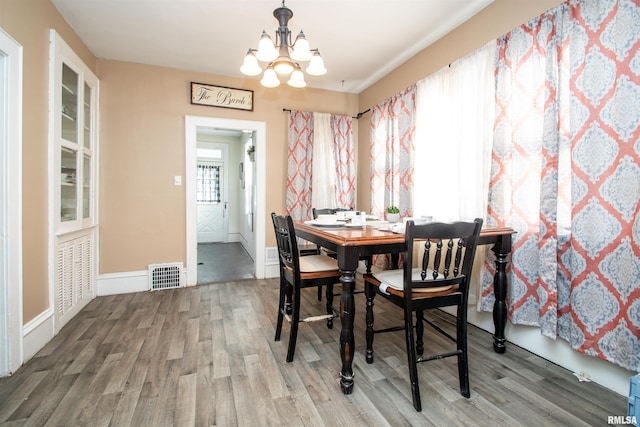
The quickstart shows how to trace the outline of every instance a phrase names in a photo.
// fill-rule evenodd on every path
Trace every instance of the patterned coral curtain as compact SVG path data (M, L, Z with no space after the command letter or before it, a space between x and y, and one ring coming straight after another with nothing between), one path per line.
M333 151L336 170L336 190L337 206L342 207L355 208L356 204L356 164L354 144L352 133L352 118L348 116L344 116L332 115L330 119L331 132L333 137L334 147Z
M286 213L296 219L312 219L312 203L311 199L312 183L313 126L313 113L298 111L290 111L289 116L288 147L288 164L286 206Z
M401 216L411 216L413 206L413 186L415 114L415 102L416 86L413 85L402 92L386 100L382 103L372 107L370 147L370 173L371 213L384 218L387 206L394 205L399 207Z
M580 352L608 360L628 369L640 371L640 135L640 44L637 24L640 20L640 6L634 1L575 0L565 3L499 39L499 55L497 68L496 119L488 218L489 225L508 225L516 230L510 273L509 314L513 323L539 326L544 335L554 339L559 335ZM489 277L485 275L482 308L490 311L493 301Z
M400 216L411 216L413 212L413 192L415 112L416 84L386 100L382 103L372 107L370 147L370 176L371 214L384 218L387 207L394 205L400 208ZM375 265L382 268L389 268L391 263L389 255L375 257Z
M355 208L356 190L356 179L355 152L352 131L352 118L347 116L322 114L297 111L290 111L289 116L288 149L288 165L286 211L295 219L310 219L312 215L313 201L314 197L313 188L320 181L324 185L329 181L334 188L327 192L334 199L323 204L322 208L327 207ZM314 167L319 165L313 163L314 149L319 144L326 144L330 155L323 157L326 170L321 173L322 177L331 177L332 179L319 180L313 173ZM316 129L320 118L327 123L326 128Z

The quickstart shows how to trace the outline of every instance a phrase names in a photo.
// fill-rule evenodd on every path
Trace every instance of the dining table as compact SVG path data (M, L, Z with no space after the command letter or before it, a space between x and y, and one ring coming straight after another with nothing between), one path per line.
M334 224L320 224L314 221L297 220L293 223L298 237L335 252L341 275L340 281L342 285L340 304L341 329L340 338L340 352L342 363L340 383L343 394L349 394L353 391L354 379L352 365L355 348L354 325L355 304L354 293L356 281L356 272L361 257L379 254L398 254L406 250L404 233L393 232L388 226L384 228L384 222L376 221L367 221L364 225L355 227L340 223ZM486 227L481 230L478 244L483 245L491 245L491 249L495 255L495 269L493 281L493 290L495 298L493 310L494 333L493 338L494 352L504 353L506 349L505 342L505 331L507 315L506 297L508 286L506 269L512 246L512 235L516 232L510 227Z

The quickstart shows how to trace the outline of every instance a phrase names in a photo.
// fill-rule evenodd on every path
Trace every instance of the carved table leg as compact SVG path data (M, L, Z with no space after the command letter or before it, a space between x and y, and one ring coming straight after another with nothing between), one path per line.
M376 295L372 285L365 282L366 308L366 316L365 314L366 322L366 361L368 364L372 364L374 360L373 351L372 344L373 346L374 330L373 328L374 324L374 312L373 314L374 299Z
M494 351L498 353L504 353L506 349L505 342L505 331L507 316L507 312L506 297L508 285L506 271L507 259L508 255L511 250L510 239L509 235L509 241L503 240L497 242L492 249L496 256L496 262L495 260L496 269L493 283L495 299L493 311L493 317L495 330L494 337Z
M340 307L340 314L342 326L340 341L340 350L342 362L342 367L340 384L343 394L349 394L353 391L354 377L352 367L355 343L354 340L353 327L355 311L354 291L355 283L355 270L351 271L344 271L341 278L342 286L342 291Z

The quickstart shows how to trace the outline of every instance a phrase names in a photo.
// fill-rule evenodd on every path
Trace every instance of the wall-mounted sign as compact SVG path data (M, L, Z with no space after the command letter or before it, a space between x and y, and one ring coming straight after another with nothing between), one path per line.
M199 83L191 82L191 103L193 104L253 111L253 91Z

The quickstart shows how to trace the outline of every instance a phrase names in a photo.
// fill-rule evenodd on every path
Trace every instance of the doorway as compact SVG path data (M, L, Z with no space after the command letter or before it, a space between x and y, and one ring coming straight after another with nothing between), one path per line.
M265 278L265 177L266 171L264 150L266 145L266 126L264 122L191 116L185 116L186 170L186 209L187 261L186 270L188 287L198 283L198 245L197 190L197 165L198 133L202 131L217 131L224 132L237 131L250 132L252 137L252 143L255 147L255 163L251 165L254 179L250 193L249 208L238 214L240 222L237 230L230 226L228 236L233 236L233 240L239 240L253 261L252 277ZM230 187L233 182L240 187L242 180L241 170L245 170L244 146L235 148L242 151L242 157L233 158L230 153L225 175ZM229 189L229 197L235 192ZM249 189L245 188L242 194L246 194ZM230 152L233 147L229 145Z

